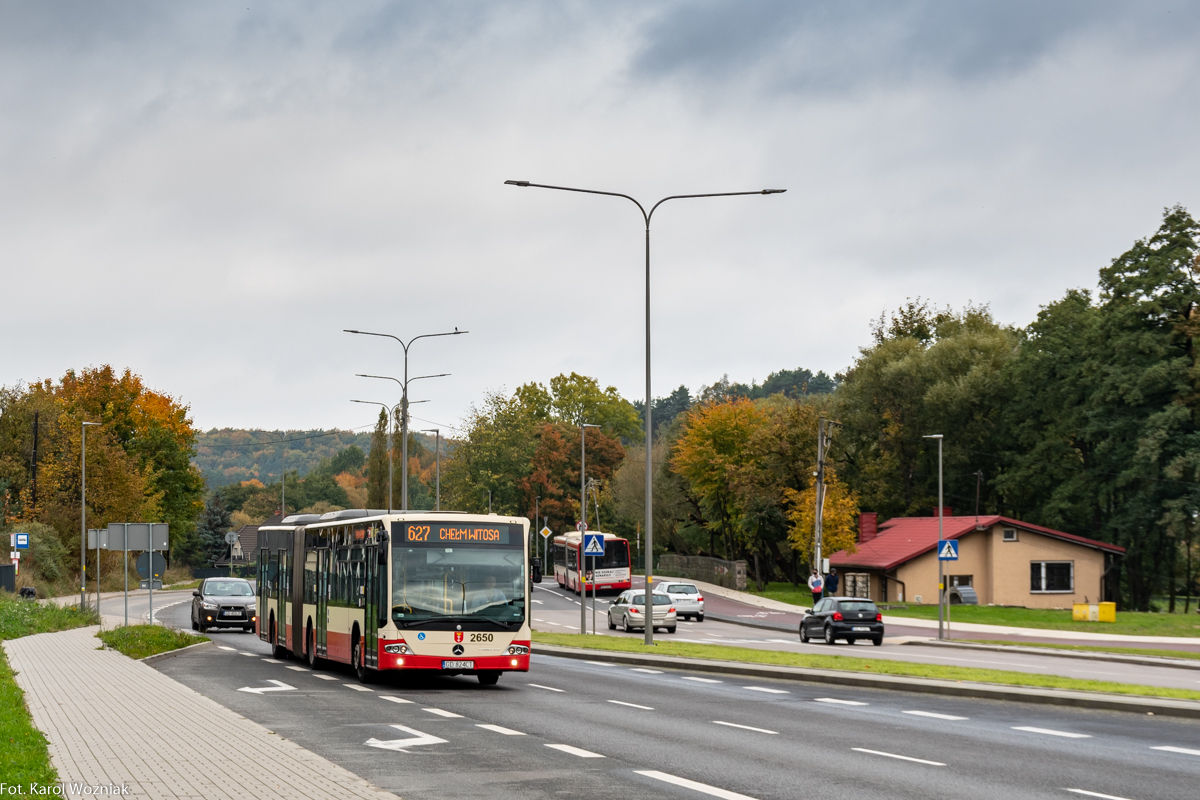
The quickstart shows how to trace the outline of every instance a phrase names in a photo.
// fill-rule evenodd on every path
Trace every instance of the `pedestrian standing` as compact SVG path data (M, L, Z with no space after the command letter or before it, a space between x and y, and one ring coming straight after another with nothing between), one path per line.
M820 602L822 595L824 583L823 579L818 570L814 569L808 581L808 585L812 593L814 607Z
M826 577L824 583L824 593L829 596L836 596L838 592L839 579L836 568L831 568L830 572Z

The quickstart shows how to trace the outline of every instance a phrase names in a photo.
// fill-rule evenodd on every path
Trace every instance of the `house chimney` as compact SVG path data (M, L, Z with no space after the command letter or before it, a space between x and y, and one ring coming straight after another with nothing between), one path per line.
M859 518L859 531L858 542L862 544L870 541L877 537L877 512L861 512Z
M950 507L942 507L943 515L945 517L953 517L953 509ZM938 511L937 507L934 507L933 512L933 516L936 517L938 516Z

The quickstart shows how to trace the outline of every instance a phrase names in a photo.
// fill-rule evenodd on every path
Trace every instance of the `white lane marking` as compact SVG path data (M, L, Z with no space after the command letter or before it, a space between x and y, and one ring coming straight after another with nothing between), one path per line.
M960 721L970 719L966 717L916 710L902 711L902 713L923 717L953 721Z
M544 602L540 600L534 599L533 598L532 602L538 604L544 604Z
M1194 749L1190 749L1172 746L1156 746L1149 749L1155 750L1188 755L1200 756L1200 750Z
M846 700L834 698L815 698L816 702L855 706L865 706L869 703L858 701Z
M1101 798L1104 800L1128 800L1130 799L1116 796L1079 789L1071 788L1064 788L1064 791L1091 797Z
M588 664L604 666L608 667L617 666L616 664L610 662L588 661L583 662Z
M257 655L252 653L243 652L239 652L239 654L246 656L253 657L257 657Z
M766 687L752 686L747 686L742 688L749 690L773 694L789 694L791 691Z
M560 689L543 685L536 684L530 683L529 686L536 688L543 689L555 692L563 693L565 690Z
M295 671L308 672L309 670L305 667L296 666L292 665L289 665L285 668Z
M527 734L517 731L497 725L489 724L478 724L475 726L484 729L509 736L523 736Z
M534 621L539 622L545 622L545 620L538 618L534 618Z
M901 760L935 766L947 766L943 763L880 751L857 747L851 749L858 752L867 753Z
M561 624L559 623L550 621L546 623L548 624L558 626Z
M629 702L616 700L608 700L607 702L614 704L631 707L644 710L654 710L654 708Z
M228 651L232 651L236 652L236 648L225 646L217 645L218 649L220 649Z
M295 688L280 681L272 679L270 679L265 682L275 685L272 687L241 687L236 691L258 694L260 695L265 692L274 692L295 690Z
M342 684L347 688L357 691L364 692L372 692L373 690L367 687L356 684Z
M271 658L262 658L261 660L267 663L278 664L282 664L284 662Z
M687 680L696 682L712 684L722 683L723 681L712 679L700 677L690 676L684 676L682 680Z
M672 784L725 800L756 800L750 796L734 792L654 770L635 770L635 773L650 778Z
M412 701L401 697L385 695L380 698L385 700L400 704L411 704L414 702Z
M630 671L633 671L648 674L663 674L663 671L656 670L645 668L631 668Z
M1067 732L1028 726L1013 726L1013 730L1049 735L1067 738L1074 738L1078 739L1085 738L1092 738L1091 735L1071 732Z
M424 708L423 710L429 713L435 714L435 715L447 718L462 718L462 715L436 708Z
M545 744L546 747L577 756L583 758L604 758L605 756L565 744Z
M446 743L446 740L416 730L399 724L391 724L392 727L410 734L412 738L382 741L374 738L368 740L363 744L376 748L407 752L404 748L431 744Z
M329 681L340 680L335 676L325 675L317 674L313 676L319 679Z
M713 724L742 729L768 734L778 735L778 732L760 728L723 721L714 720Z

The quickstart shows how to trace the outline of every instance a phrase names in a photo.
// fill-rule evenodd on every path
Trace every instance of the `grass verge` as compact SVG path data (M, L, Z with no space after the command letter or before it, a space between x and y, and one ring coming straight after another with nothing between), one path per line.
M59 631L99 624L99 619L95 612L89 609L80 610L77 606L60 606L48 603L45 604L16 598L5 592L0 598L0 640L13 639L32 634Z
M134 659L139 659L165 652L178 649L209 640L208 637L198 636L157 625L139 624L140 625L123 626L101 632L97 634L105 646L116 650Z
M1127 655L1133 655L1169 658L1200 660L1200 652L1163 649L1117 647L1031 642L1003 641L996 640L956 640L982 644L1015 647L1029 647L1062 650Z
M1200 702L1200 691L1091 680L1084 680L1052 675L924 664L880 659L865 659L848 656L813 655L725 646L664 641L660 639L651 654L771 665L820 669L957 681L967 681L1006 685L1192 700ZM640 643L619 637L533 632L533 642L598 650L647 654L647 649Z

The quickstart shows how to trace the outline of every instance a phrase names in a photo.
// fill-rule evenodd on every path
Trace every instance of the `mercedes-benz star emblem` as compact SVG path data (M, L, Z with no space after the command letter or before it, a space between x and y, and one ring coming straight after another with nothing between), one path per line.
M455 645L453 649L453 655L460 656L464 654L464 647L461 645Z

